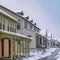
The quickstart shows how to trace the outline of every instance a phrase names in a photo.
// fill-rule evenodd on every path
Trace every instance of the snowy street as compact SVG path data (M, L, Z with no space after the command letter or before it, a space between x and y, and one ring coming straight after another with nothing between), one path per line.
M60 52L59 53L60 49L58 48L49 48L51 49L46 49L46 53L43 53L42 55L42 51L38 51L34 53L33 52L29 52L31 53L29 54L33 56L22 59L24 60L58 60L60 55L59 56Z
M57 48L56 50L51 53L51 55L41 59L39 60L58 60L59 59L60 60L59 56L60 48Z
M60 60L60 52L58 52L58 54L54 57L58 60Z

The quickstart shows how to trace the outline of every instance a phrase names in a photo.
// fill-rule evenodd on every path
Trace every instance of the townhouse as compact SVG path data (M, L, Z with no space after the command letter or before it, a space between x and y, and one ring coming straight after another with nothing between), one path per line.
M0 5L0 58L4 57L8 57L15 58L19 56L19 57L22 56L28 56L29 55L29 51L30 45L29 47L30 43L31 40L33 39L24 35L20 34L21 33L17 31L20 31L20 22L16 17L19 17L17 16L15 17L14 15L16 15L11 12L11 11L4 7ZM11 16L11 14L12 14L12 15ZM26 50L26 48L27 48L27 49Z
M18 12L14 12L2 6L1 5L1 9L2 9L9 14L15 18L19 21L19 25L18 23L20 29L17 30L17 33L30 37L34 38L33 39L30 43L30 48L36 48L36 33L39 33L39 29L40 30L36 25L36 23L34 24L30 21L26 18L28 17L23 17L23 15L19 14L16 13Z
M24 19L22 21L23 25L22 26L22 34L28 36L28 37L32 37L33 39L30 43L30 50L32 48L36 48L36 33L39 33L40 29L35 25L37 24L32 22L34 21L32 20L27 19L28 15L27 17L23 17Z
M47 37L41 35L40 33L41 29L36 26L36 23L33 23L33 20L28 18L30 17L28 16L24 16L23 10L22 12L17 12L16 11L17 15L22 16L23 19L19 20L22 22L20 23L22 28L21 30L23 31L21 31L23 35L25 35L29 37L32 37L33 39L30 43L30 51L35 51L41 48L43 48L44 45L44 48L47 48ZM40 41L40 45L39 43ZM42 43L42 44L41 45L41 43ZM39 44L39 45L38 46L38 44Z
M17 21L19 21L18 25L17 23L18 28L17 26L18 30L17 28L17 33L24 35L30 38L34 38L30 41L30 51L32 51L36 50L37 46L38 43L37 43L38 38L39 40L41 43L40 38L43 42L43 44L41 44L46 46L44 47L47 47L44 41L46 41L47 44L47 40L45 36L44 38L41 34L39 34L41 30L41 29L36 26L36 23L33 23L33 20L31 20L30 21L29 16L26 16L25 18L23 11L21 12L14 12L9 9L6 8L0 5L0 9L1 9L5 12L12 16L13 17L17 19ZM26 48L24 49L29 49L27 48ZM39 38L36 37L38 36ZM42 40L41 38L42 36ZM40 46L39 48L41 48ZM12 30L13 30L13 29L12 28Z
M57 40L50 37L49 36L47 44L47 48L52 48L57 47L58 44L56 44L57 42Z
M52 40L50 40L46 37L48 36L44 36L40 34L41 29L36 26L36 23L33 23L33 20L28 18L30 17L28 16L24 16L23 10L22 12L14 12L9 9L6 8L0 5L0 57L13 57L24 56L28 56L30 51L35 51L39 49L46 48L48 48L52 46L52 44L51 46L52 42L51 44Z
M39 50L47 48L48 46L47 45L48 41L47 37L40 34L36 34L36 48L41 49Z

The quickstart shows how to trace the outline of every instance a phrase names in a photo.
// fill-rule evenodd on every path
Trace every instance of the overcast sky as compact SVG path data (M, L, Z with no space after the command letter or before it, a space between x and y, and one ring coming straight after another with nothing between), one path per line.
M25 14L26 15L30 16L30 19L31 17L34 21L35 22L36 22L38 27L41 29L41 33L44 34L45 34L46 28L48 31L49 36L51 34L58 39L59 37L60 39L60 0L0 0L0 4L10 9L11 10L15 11L19 11L23 10Z

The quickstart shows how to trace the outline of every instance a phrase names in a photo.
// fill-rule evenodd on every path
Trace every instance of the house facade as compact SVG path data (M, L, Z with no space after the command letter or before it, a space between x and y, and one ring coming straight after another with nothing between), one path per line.
M32 49L36 48L36 32L39 33L38 29L39 30L39 28L37 28L34 24L29 21L25 20L23 20L23 30L22 28L23 35L25 35L34 39L30 42L30 50L32 47Z
M44 49L47 48L48 39L40 34L36 34L36 48L40 49Z
M30 46L28 45L30 45L30 41L33 40L31 38L24 35L20 34L20 31L18 34L18 30L21 28L19 27L20 21L18 19L13 16L12 17L13 13L12 15L8 13L11 11L9 11L4 7L0 5L0 57L8 57L15 58L19 56L28 56L29 54L29 50Z
M17 33L24 35L28 37L33 38L32 42L31 40L30 43L30 48L36 48L36 33L39 33L40 29L36 26L36 23L34 23L30 20L28 18L24 17L20 14L17 14L17 13L10 10L2 6L0 6L0 10L1 9L6 12L10 15L17 19L19 21L18 26Z
M14 12L9 9L6 8L0 5L0 57L13 57L24 56L28 56L29 55L29 51L36 51L38 49L48 48L53 47L53 43L52 40L48 39L46 34L46 36L41 35L40 33L41 29L36 26L36 23L33 23L33 20L30 20L28 16L24 17L24 16L23 12Z

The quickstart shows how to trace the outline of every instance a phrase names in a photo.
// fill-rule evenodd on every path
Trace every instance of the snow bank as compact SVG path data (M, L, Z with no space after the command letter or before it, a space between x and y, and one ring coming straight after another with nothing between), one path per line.
M33 57L27 57L29 58L25 58L22 60L37 60Z
M49 48L51 49L47 49L45 50L49 52L53 52L57 49L55 48Z
M60 60L60 56L59 58L56 60Z
M60 53L60 52L58 53L59 55Z

